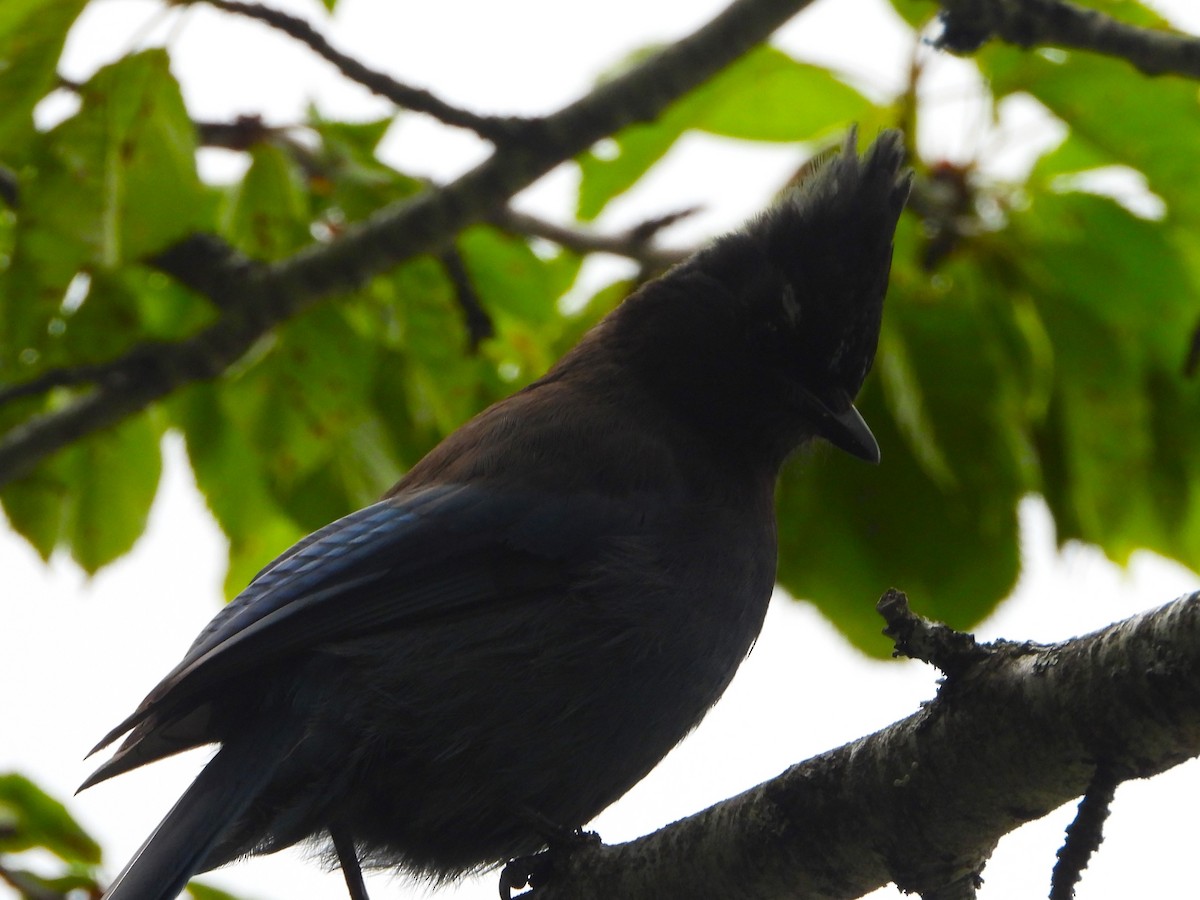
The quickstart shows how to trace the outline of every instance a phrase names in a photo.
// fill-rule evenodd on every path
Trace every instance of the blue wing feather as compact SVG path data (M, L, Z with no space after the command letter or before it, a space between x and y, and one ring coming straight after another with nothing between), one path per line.
M595 495L565 497L526 491L497 492L483 487L441 484L392 497L349 515L310 535L270 564L203 630L178 666L154 688L137 710L104 738L97 750L133 729L117 754L88 780L86 786L155 759L210 740L202 724L164 729L164 723L192 722L203 697L216 685L316 644L328 644L378 630L407 627L432 618L458 614L480 603L519 602L544 595L547 587L566 578L561 560L587 558L577 551L604 535L627 531L639 516L637 505Z

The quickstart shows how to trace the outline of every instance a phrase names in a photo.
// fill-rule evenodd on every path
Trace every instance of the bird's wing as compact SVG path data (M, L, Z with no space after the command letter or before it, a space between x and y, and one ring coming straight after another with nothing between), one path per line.
M204 629L181 662L151 692L135 712L103 738L92 753L133 729L117 755L93 775L86 786L160 757L206 741L195 737L205 732L186 723L186 718L215 686L305 648L466 613L480 605L536 599L568 583L568 563L593 552L599 537L627 530L640 513L632 506L595 495L558 496L526 491L500 492L467 485L435 485L382 501L339 520L304 539L266 568Z

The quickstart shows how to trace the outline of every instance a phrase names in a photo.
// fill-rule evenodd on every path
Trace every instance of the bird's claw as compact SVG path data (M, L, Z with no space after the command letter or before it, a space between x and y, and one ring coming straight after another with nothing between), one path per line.
M501 900L513 900L512 890L528 887L530 891L519 896L527 896L548 880L552 872L556 860L560 854L569 854L584 846L601 842L597 833L575 828L551 826L547 849L536 854L514 858L507 863L501 872L499 888Z
M536 854L514 858L505 865L500 874L499 889L501 900L513 900L513 891L529 887L532 891L548 877L553 867L553 852L549 849Z

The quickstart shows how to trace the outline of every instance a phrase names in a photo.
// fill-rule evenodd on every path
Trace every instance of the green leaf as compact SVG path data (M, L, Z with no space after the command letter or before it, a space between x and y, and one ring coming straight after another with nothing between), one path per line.
M1069 132L1063 142L1049 152L1040 157L1031 172L1030 181L1035 188L1047 189L1055 178L1062 175L1086 171L1117 164L1117 160L1074 132Z
M748 140L790 142L818 139L857 120L868 130L876 113L867 99L825 69L798 62L777 49L764 45L754 50L672 106L655 122L631 126L605 144L610 149L601 156L594 149L577 158L581 173L578 209L580 219L593 220L612 198L631 187L688 129Z
M1155 462L1150 472L1151 500L1163 524L1164 540L1157 550L1182 562L1195 570L1200 570L1200 460L1194 450L1200 442L1200 385L1195 377L1181 379L1176 371L1159 371L1148 374L1147 384L1151 410L1150 432L1155 454Z
M314 530L352 511L377 501L387 489L399 479L403 471L386 429L378 418L368 418L326 444L327 455L322 465L311 470L306 477L293 485L281 502L294 519L306 529Z
M192 880L187 886L187 892L196 900L241 900L237 896L216 888ZM326 0L327 4L332 8L333 0Z
M66 862L92 865L100 863L101 852L98 845L70 815L62 804L44 792L28 779L20 775L11 773L0 775L0 853L14 853L36 848L44 849Z
M269 259L283 258L311 242L309 198L297 167L282 149L268 144L256 144L251 150L251 165L243 179L234 190L222 218L222 234L244 252L256 258Z
M12 528L30 543L44 561L48 561L62 537L66 502L70 487L59 478L49 477L42 469L0 488L0 502Z
M849 640L866 653L880 657L890 656L891 645L882 639L874 603L887 587L897 586L920 598L924 611L958 628L967 628L986 616L1013 587L1019 568L1017 506L1019 485L1002 475L995 491L983 493L936 481L914 455L883 406L877 382L870 385L858 404L882 446L883 462L874 468L827 447L817 447L785 469L778 492L779 582L794 596L813 601Z
M312 107L309 111L310 125L322 139L322 152L336 159L351 160L358 164L369 167L382 166L375 154L378 146L395 120L393 116L362 122L335 121L324 118L316 108Z
M37 103L55 87L57 65L69 29L88 0L6 0L0 7L0 157L12 166L22 155L21 150L34 131L32 112Z
M1088 311L1125 339L1134 351L1174 368L1183 362L1189 331L1195 316L1195 289L1188 269L1164 225L1139 218L1111 199L1074 191L1066 194L1037 194L1029 208L1013 219L1011 240L1023 249L1016 261L1025 269L1026 284L1036 285L1041 296L1054 292L1056 303Z
M374 343L354 331L339 308L326 306L315 309L277 330L274 350L228 386L230 395L236 392L237 425L255 445L270 491L290 517L303 529L314 529L350 511L365 498L372 500L388 485L383 482L349 497L344 491L313 493L317 486L332 488L334 483L313 479L314 474L331 465L336 454L345 451L344 443L369 419L368 402L375 364Z
M317 203L330 207L345 220L358 221L366 218L386 204L412 196L427 187L424 182L391 168L376 157L376 148L394 121L390 118L360 123L332 122L322 118L314 109L310 113L310 124L322 139L318 157L318 175L310 179L310 187ZM336 219L329 224L335 228L341 223Z
M164 51L150 50L124 58L99 70L80 90L81 110L48 133L43 168L21 211L26 228L31 217L51 230L48 241L57 233L90 250L84 262L109 267L156 252L208 223L212 207L195 171L195 133Z
M86 572L92 573L130 550L144 530L161 474L161 428L154 413L133 416L120 424L78 442L65 451L61 463L64 483L70 486L71 494L65 512L64 533L73 557Z
M1010 592L1019 571L1018 503L1039 481L1030 431L1044 410L1048 374L1038 332L1022 322L1004 288L982 273L977 260L959 260L931 276L918 267L915 229L905 220L898 235L896 261L875 371L857 405L874 431L882 449L882 464L873 468L823 445L812 449L785 470L779 492L780 581L793 595L813 601L858 648L883 657L892 649L881 637L874 602L887 587L898 587L920 597L923 610L957 628L970 628L989 613Z
M28 870L5 865L5 880L17 890L17 896L25 900L39 900L72 896L72 892L77 892L77 896L95 897L100 895L103 889L92 875L82 866L70 866L75 870L59 876L47 876Z
M209 508L230 541L230 562L225 583L227 594L231 596L241 590L262 567L304 535L305 531L281 510L276 499L267 488L263 454L240 424L250 418L244 407L246 402L238 391L219 388L212 384L197 384L169 400L168 409L172 420L184 433L191 465L199 487Z
M1035 302L1052 342L1055 362L1054 394L1048 420L1039 434L1039 448L1046 461L1045 494L1057 521L1060 541L1075 538L1098 544L1112 558L1123 563L1134 550L1145 547L1175 556L1192 565L1200 563L1195 527L1179 499L1197 495L1200 472L1181 446L1200 437L1194 414L1199 388L1181 374L1181 365L1194 321L1195 280L1176 248L1165 225L1137 218L1110 200L1082 193L1037 195L1029 210L1013 219L1014 236L1023 250L1014 259L1026 284L1036 285Z
M116 270L101 270L91 276L86 298L76 310L61 310L42 339L32 344L40 353L40 368L100 363L117 358L147 340L182 339L213 321L215 310L208 302L160 273L140 267L124 267Z
M420 428L431 428L439 436L447 434L480 409L486 402L479 392L486 364L483 358L466 354L466 337L452 287L439 263L429 258L419 258L401 267L388 280L388 288L392 293L389 305L397 327L399 347L403 349L404 365L402 394L413 422Z
M506 314L525 322L544 324L557 318L557 302L566 287L563 268L539 257L531 250L526 240L506 234L487 226L474 226L461 233L457 243L471 282L485 310L492 314Z
M2 284L10 302L4 304L9 353L28 348L43 350L53 321L62 315L61 305L69 284L82 271L112 270L162 249L179 238L212 222L212 194L201 185L195 170L193 128L162 51L146 51L103 68L82 88L80 112L35 140L22 187L22 201L11 267Z
M0 493L11 524L46 560L59 544L67 544L75 561L90 575L129 550L144 531L161 472L160 438L163 432L153 411L130 418L118 425L82 439L41 464L32 473L8 485ZM58 404L50 403L46 411L52 411Z
M1145 174L1151 189L1165 200L1172 213L1195 220L1200 217L1200 182L1195 177L1195 160L1200 157L1200 101L1194 84L1185 80L1162 78L1150 83L1136 75L1125 62L1093 54L1078 53L1049 55L990 44L977 57L997 96L1023 91L1032 95L1068 125L1073 134L1086 141L1093 151Z

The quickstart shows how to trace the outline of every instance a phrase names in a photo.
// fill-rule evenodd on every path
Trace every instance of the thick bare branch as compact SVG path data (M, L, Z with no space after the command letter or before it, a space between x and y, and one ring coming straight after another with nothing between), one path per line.
M602 138L636 122L652 120L671 103L744 54L812 0L737 0L700 29L535 125L538 139L501 145L485 162L445 187L435 188L383 209L363 223L350 227L334 242L313 245L286 260L249 271L243 265L191 267L192 251L174 262L191 273L188 284L210 298L223 310L218 322L187 340L155 348L141 376L103 385L61 409L24 422L0 438L0 486L25 474L43 459L85 435L118 422L188 382L218 375L272 327L337 292L355 289L375 275L421 253L440 251L463 227L489 217L517 192Z
M628 844L585 848L554 862L553 878L535 894L543 900L609 897L714 896L748 898L801 897L811 900L858 897L889 882L927 897L969 897L994 846L1005 833L1085 793L1102 770L1104 782L1152 776L1200 753L1200 596L1200 592L1078 639L1050 645L1000 643L957 677L946 679L935 702L888 728L793 767L771 781Z
M1124 59L1147 75L1173 74L1200 80L1200 38L1172 31L1139 27L1122 22L1097 10L1084 8L1064 0L938 0L942 7L945 30L938 44L955 52L971 52L993 36L1021 47L1048 46L1089 51Z

